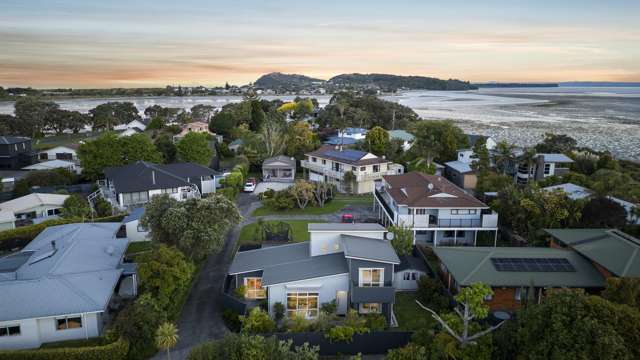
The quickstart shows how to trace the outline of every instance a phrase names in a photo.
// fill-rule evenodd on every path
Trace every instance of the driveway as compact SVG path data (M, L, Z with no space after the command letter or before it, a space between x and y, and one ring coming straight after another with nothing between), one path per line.
M234 255L235 244L238 238L239 230L249 220L245 218L241 224L230 231L227 235L224 247L220 253L210 255L197 276L177 323L180 338L178 343L171 353L171 359L186 359L191 348L207 340L222 338L228 331L222 318L221 292L225 276ZM248 216L257 206L255 194L240 193L237 203L242 217ZM166 359L166 353L160 352L153 359Z

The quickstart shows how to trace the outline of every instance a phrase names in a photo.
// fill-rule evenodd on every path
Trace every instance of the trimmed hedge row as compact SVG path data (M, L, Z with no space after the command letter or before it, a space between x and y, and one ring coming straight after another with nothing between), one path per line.
M116 341L107 345L101 346L62 348L41 349L27 350L0 351L0 360L57 360L61 359L70 360L121 360L126 358L129 348L128 342L121 338Z

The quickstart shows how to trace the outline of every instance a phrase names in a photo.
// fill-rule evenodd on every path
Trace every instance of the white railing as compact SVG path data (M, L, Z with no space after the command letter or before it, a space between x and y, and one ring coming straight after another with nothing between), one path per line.
M337 171L331 168L313 163L306 160L301 160L301 166L308 169L330 177L335 178L342 180L346 171ZM362 173L356 172L354 174L357 182L371 180L379 180L384 175L393 175L397 174L397 170L399 165L395 164L391 164L389 169L385 171L381 171L373 173L371 172Z

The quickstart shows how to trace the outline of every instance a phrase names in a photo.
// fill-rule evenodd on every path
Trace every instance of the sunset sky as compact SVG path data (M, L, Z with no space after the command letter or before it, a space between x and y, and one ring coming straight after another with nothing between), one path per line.
M297 1L223 1L204 0L162 1L115 0L103 1L77 0L2 0L0 7L0 86L65 87L116 87L182 85L200 85L245 84L268 72L298 73L326 79L341 73L385 73L456 78L472 81L521 81L544 82L578 80L640 81L640 0L478 1Z

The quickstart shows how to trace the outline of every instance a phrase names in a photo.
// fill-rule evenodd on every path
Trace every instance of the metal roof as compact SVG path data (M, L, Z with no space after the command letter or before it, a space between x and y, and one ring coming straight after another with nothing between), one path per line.
M457 161L454 161L446 162L445 165L453 169L462 174L472 172L474 171L471 167L469 163L464 162L455 160Z
M82 223L48 227L26 246L21 252L31 256L19 266L15 266L13 272L5 272L0 279L0 321L5 321L102 311L106 308L122 271L120 267L122 257L128 245L127 238L115 238L115 234L120 226L120 223Z
M4 136L0 136L0 144L4 144L4 145L21 143L23 142L30 141L31 139L27 137Z
M434 252L450 273L460 285L467 286L473 283L481 282L494 287L501 286L518 287L522 286L555 287L599 288L605 286L605 279L590 262L574 251L554 248L507 247L434 247ZM497 271L490 258L566 259L576 271L558 272L520 271Z
M386 229L382 225L375 223L308 223L308 231L356 231L379 232L386 232Z
M356 139L349 137L345 137L331 136L326 141L325 139L324 144L335 145L352 145L357 143L358 142Z
M282 163L284 166L288 166L295 167L296 163L296 162L295 158L290 157L282 155L266 159L263 162L262 167L268 167L274 165L283 166L278 164Z
M399 256L400 260L400 264L395 268L395 272L407 270L417 270L426 273L428 272L428 269L424 260L424 259L419 256L414 256L411 254L407 255Z
M155 189L162 189L188 186L192 183L199 185L199 178L202 176L209 176L220 175L214 170L197 164L189 163L180 163L159 165L142 161L138 161L128 165L117 167L110 167L103 170L106 176L115 186L116 192L121 193L144 191Z
M396 264L400 264L400 260L397 255L389 240L383 240L342 234L341 237L342 246L344 250L344 256L348 258L364 259L374 261Z
M383 158L362 151L349 149L339 150L335 149L335 146L329 145L323 145L318 149L305 154L307 156L317 157L358 166L384 163L388 163L389 161Z
M343 253L337 253L310 257L306 259L289 263L271 266L264 269L262 279L263 286L267 286L284 283L303 280L342 274L347 274L349 271L348 266Z
M310 258L309 247L309 242L303 242L299 243L289 244L284 245L267 247L259 249L239 252L235 256L228 272L230 274L236 274L249 272L263 270L267 267L282 264L304 260Z
M544 162L553 163L573 163L574 161L566 155L558 153L554 153L550 154L540 153L541 154L536 154L536 156L543 156Z
M617 276L636 277L640 277L640 240L617 230L607 229L545 229L546 232L562 243L570 247L587 258L600 265Z
M140 220L143 215L144 215L145 209L144 207L137 207L132 210L128 215L124 217L122 221L123 223L127 223L133 221Z
M561 190L566 193L568 197L574 200L587 198L592 195L592 191L589 189L575 184L569 183L555 185L542 188L543 190L548 191Z
M35 207L48 205L62 207L65 201L70 195L41 193L32 193L0 204L0 210L7 211L11 211L15 213L19 213L23 211L31 209Z
M404 130L390 130L388 132L390 139L397 139L410 142L415 140L415 136L408 132Z

